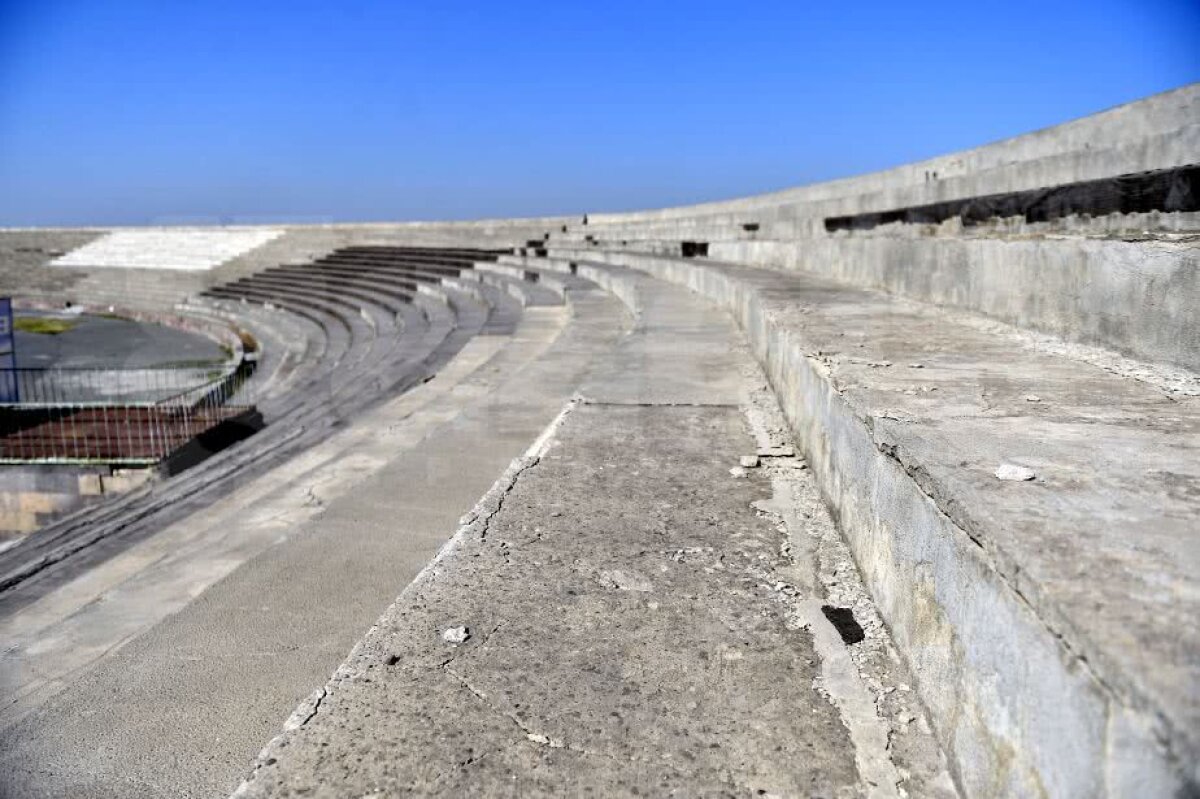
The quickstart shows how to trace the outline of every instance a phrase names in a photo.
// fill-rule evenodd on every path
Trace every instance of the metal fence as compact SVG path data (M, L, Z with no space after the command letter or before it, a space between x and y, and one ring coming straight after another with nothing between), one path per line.
M231 372L189 368L137 369L0 369L0 444L0 462L153 464L161 460L197 436L254 408L252 363L246 362Z

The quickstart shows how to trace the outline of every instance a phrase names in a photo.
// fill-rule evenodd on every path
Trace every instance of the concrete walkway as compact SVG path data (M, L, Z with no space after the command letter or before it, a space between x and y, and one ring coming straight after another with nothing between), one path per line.
M296 703L324 680L382 610L410 582L453 532L457 520L577 391L595 357L611 348L628 321L620 304L600 291L574 292L570 319L564 309L528 309L514 337L478 336L432 381L369 414L339 434L207 508L172 525L8 616L0 624L5 647L0 674L6 704L0 710L0 796L223 796L235 789L261 747Z
M465 518L450 546L402 594L325 686L298 709L263 754L240 796L507 796L618 795L939 797L955 794L914 693L804 467L787 444L785 424L728 317L684 290L632 275L615 291L639 313L635 328L554 423ZM848 645L822 609L841 608Z

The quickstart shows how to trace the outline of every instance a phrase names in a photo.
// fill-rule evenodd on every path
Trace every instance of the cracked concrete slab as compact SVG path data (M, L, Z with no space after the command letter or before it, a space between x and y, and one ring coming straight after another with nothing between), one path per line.
M791 621L792 601L781 601L773 575L792 564L782 545L787 536L754 505L772 494L770 477L734 478L728 465L753 442L740 408L585 405L570 412L545 454L519 464L470 534L392 607L325 690L318 709L266 749L242 796L315 795L624 795L636 794L826 796L898 796L900 778L887 752L887 722L875 715L873 694L862 691L839 708L819 681L831 682L810 625ZM852 741L860 726L845 716L865 710L872 716L869 734ZM461 646L445 643L441 632L463 625L471 634ZM859 764L892 780L885 786L868 784ZM843 650L834 667L858 673ZM856 743L873 751L856 759Z
M919 704L843 548L836 551L837 535L767 393L747 387L763 382L727 318L680 289L653 283L640 289L658 295L633 332L532 452L515 462L463 522L454 540L375 625L325 687L301 706L263 753L239 796L452 795L609 795L948 796L956 795ZM852 656L826 619L808 612L840 581L867 629L862 655ZM654 369L620 379L622 358L674 351L675 365L656 386ZM771 464L731 475L742 454L768 451ZM696 377L706 373L720 378L713 386Z

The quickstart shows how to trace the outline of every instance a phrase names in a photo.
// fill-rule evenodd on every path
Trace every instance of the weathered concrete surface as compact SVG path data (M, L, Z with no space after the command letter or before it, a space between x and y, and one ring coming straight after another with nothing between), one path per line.
M592 358L611 347L627 320L618 302L593 289L572 299L573 319L563 331L565 309L532 309L510 343L501 337L479 337L449 367L438 378L372 413L336 437L197 514L156 534L2 620L4 707L0 714L0 794L7 796L221 796L234 789L254 756L290 709L329 674L366 627L438 550L460 517L578 388Z
M116 469L105 465L73 466L34 464L5 464L0 473L0 551L13 546L24 536L44 525L86 506L99 503L133 489L155 478L157 474L147 469Z
M1200 390L1196 375L1163 375L1150 368L1053 345L994 323L953 315L809 276L625 253L551 250L565 258L627 265L688 286L730 308L748 334L836 512L873 595L918 678L966 793L973 796L1045 794L1053 796L1167 796L1195 788L1200 706L1199 552L1193 539L1200 514ZM1027 483L1000 482L994 474L1004 462L1032 468L1038 479Z
M882 236L810 238L790 241L715 242L709 248L715 259L755 266L796 269L871 289L880 289L916 300L979 312L1008 323L1082 343L1106 347L1143 360L1173 364L1195 371L1200 367L1200 254L1200 234L1172 240L1123 240L1058 237L1043 239L968 238L926 239Z
M89 242L102 235L103 231L83 229L60 230L48 229L0 229L0 296L50 296L60 301L68 295L71 287L83 277L81 273L65 270L53 270L45 268L49 261Z
M805 475L793 457L779 468L735 469L745 453L784 456L784 442L770 438L782 428L744 414L746 360L728 319L676 289L627 274L621 290L637 311L634 330L585 385L581 397L465 519L451 546L392 606L326 686L299 709L263 755L242 796L455 795L659 795L898 796L901 788L923 796L954 796L931 737L914 722L921 713L882 662L869 669L867 651L886 652L886 635L860 593L857 611L872 638L860 669L819 609L827 588L815 575L818 528L832 531L813 494L800 512L771 474ZM853 583L853 567L842 561L841 580ZM825 581L837 583L827 563Z
M273 750L247 795L347 795L415 793L419 795L627 795L635 793L830 795L858 782L850 742L833 706L811 688L819 669L810 635L786 626L783 609L749 570L776 565L779 541L773 527L757 518L750 503L764 496L761 485L729 476L730 456L746 438L737 408L583 407L573 413L550 454L524 472L473 542L440 563L434 579L410 592L350 662L357 678L345 679L326 695L300 735ZM461 648L442 642L442 631L464 625L473 635Z
M826 217L882 211L1005 192L1036 189L1196 163L1200 157L1200 87L1197 83L1055 126L988 145L874 173L733 200L643 212L589 215L588 223L548 231L549 245L577 249L593 242L600 250L670 248L678 255L680 239L705 242L712 258L749 265L799 269L869 289L881 289L917 300L987 314L999 320L1080 343L1111 348L1136 358L1200 370L1200 221L1196 211L1064 216L1049 223L1024 224L1024 217L997 218L967 229L957 220L943 224L891 224L869 231L826 231Z

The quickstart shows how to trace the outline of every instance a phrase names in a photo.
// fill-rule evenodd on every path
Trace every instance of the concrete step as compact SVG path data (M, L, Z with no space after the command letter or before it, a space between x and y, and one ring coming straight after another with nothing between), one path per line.
M1053 796L1171 795L1200 781L1200 691L1200 584L1200 551L1192 544L1200 495L1179 488L1200 481L1200 378L1052 343L978 317L954 314L806 275L708 261L595 250L552 250L549 262L587 268L602 286L614 267L635 269L690 288L727 309L746 331L904 657L910 665L967 794L1023 793L1037 786Z
M485 262L477 265L475 270L481 282L496 286L506 291L525 306L552 305L562 305L564 292L561 282L555 281L550 284L542 284L539 273L511 269L498 264Z

